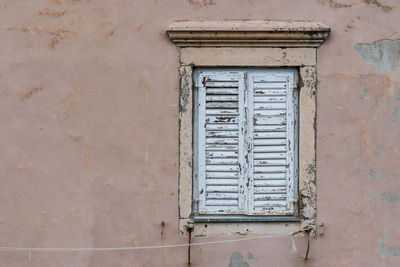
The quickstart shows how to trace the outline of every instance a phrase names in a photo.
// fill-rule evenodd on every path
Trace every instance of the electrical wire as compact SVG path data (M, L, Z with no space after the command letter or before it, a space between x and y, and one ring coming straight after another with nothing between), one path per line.
M85 247L77 248L64 248L60 247L58 248L30 247L32 248L26 247L0 247L0 251L15 252L80 252L103 251L126 251L131 250L154 249L168 248L181 247L186 247L190 244L172 244L170 245L158 245L152 246L130 247L113 247L83 248ZM236 239L225 240L204 242L192 243L191 242L190 246L198 246L216 244L221 244L239 242L253 240L261 239L274 238L286 236L291 236L296 233L288 233L290 234L285 234L267 235Z

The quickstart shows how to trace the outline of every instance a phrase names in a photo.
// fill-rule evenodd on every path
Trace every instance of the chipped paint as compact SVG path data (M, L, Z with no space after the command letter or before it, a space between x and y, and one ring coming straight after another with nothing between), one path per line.
M378 246L376 250L379 255L380 253L381 258L384 259L388 256L392 256L390 257L396 256L400 256L400 245L398 246L389 246L386 244L389 240L391 237L391 236L390 232L386 229L384 229L383 232L383 236L382 238L378 238Z
M250 267L250 265L245 261L244 260L243 256L240 251L235 251L230 258L229 267Z
M384 200L391 203L396 204L400 203L400 193L395 193L384 192L381 196L381 200Z
M255 259L254 255L250 252L249 251L247 258L249 261L254 261Z
M368 195L368 200L370 201L374 201L377 199L371 194Z
M317 2L324 5L327 4L332 8L335 9L348 8L352 7L352 4L350 4L338 2L334 0L317 0Z
M369 169L368 174L371 177L376 180L378 180L383 181L384 179L384 175L373 169Z
M356 163L355 162L354 167L356 171L356 174L360 173L361 171L362 164L360 163Z
M383 39L374 42L370 44L366 43L359 43L354 46L355 50L367 61L367 63L371 64L375 67L377 71L384 73L393 71L397 68L400 57L400 39L396 40Z
M399 107L395 107L395 109L394 109L390 118L390 121L393 123L397 123L399 120L400 109Z
M363 92L363 96L361 97L365 100L369 99L370 96L368 90L368 86L365 86Z
M20 94L18 94L21 101L24 101L30 98L34 95L43 90L43 86L33 87L26 86L23 90L18 93Z

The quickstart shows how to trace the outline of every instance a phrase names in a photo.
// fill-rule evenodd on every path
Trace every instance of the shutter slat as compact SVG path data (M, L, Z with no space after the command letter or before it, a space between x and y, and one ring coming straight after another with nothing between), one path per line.
M207 95L206 97L206 101L221 102L226 102L224 101L230 102L234 102L238 101L238 95Z
M209 137L238 137L238 131L206 131L206 136Z
M256 195L257 194L281 194L286 193L286 187L255 187L254 191Z
M263 194L257 193L255 193L254 200L257 201L268 201L281 200L285 200L287 196L285 195L287 194L277 194L279 193L274 194L262 193Z
M283 88L279 89L255 89L254 94L256 95L273 96L286 96L286 91L284 86Z
M207 186L206 192L210 193L215 192L229 192L233 193L238 192L238 186Z
M286 101L286 97L282 97L276 96L273 97L269 96L254 96L254 102L257 103L263 103L276 102L280 102L284 103Z
M254 134L254 138L259 139L265 138L269 139L278 138L286 138L286 132L257 132L255 133Z
M262 179L270 179L268 180L278 179L276 180L286 179L286 173L254 173L254 182L257 183L257 180Z
M207 179L206 181L206 185L218 185L222 186L229 185L227 186L234 185L238 185L238 179L229 179L223 178L225 179Z
M273 115L269 116L258 116L254 118L254 124L258 126L259 125L263 125L278 124L285 125L287 124L286 117L285 115Z
M272 145L270 146L255 146L254 149L254 153L259 153L276 152L286 152L286 145L280 145L282 146L277 145L273 146Z
M239 168L238 167L237 165L206 165L206 171L223 172L237 172Z
M206 160L206 164L213 165L233 165L237 164L237 158L209 158L207 159Z
M254 145L257 146L269 146L267 145L273 146L282 145L286 145L286 139L284 138L274 138L276 139L270 138L272 139L254 139Z
M254 206L254 207L262 209L270 208L274 207L281 208L286 208L287 204L286 201L255 201Z
M232 115L237 116L238 114L238 110L236 108L232 108L230 109L207 109L206 112L207 115Z
M215 144L228 145L237 144L238 142L238 138L219 138L207 137L206 141L208 145L209 144Z
M237 151L238 149L238 145L229 145L211 144L206 144L206 150L209 151Z
M255 160L268 159L286 159L286 153L254 153L254 158Z
M261 193L265 192L263 190L264 187L284 187L286 186L286 182L285 179L281 179L283 180L258 180L254 183L255 189L254 188L255 193Z
M234 94L238 94L238 88L236 87L228 88L230 87L225 88L221 87L219 88L207 88L207 95L222 95L226 94L229 95Z
M207 200L210 199L231 199L236 200L238 199L238 195L235 191L235 193L208 193L206 194Z
M265 110L269 110L273 109L280 110L286 110L286 103L278 102L280 103L275 103L271 102L273 103L256 103L254 104L254 108L256 111Z
M239 85L238 81L218 81L218 80L217 76L214 81L211 80L207 81L205 86L208 88L216 88L214 87L221 88L235 88L237 89ZM232 79L234 79L233 76Z
M220 206L219 211L220 209L220 213L228 213L227 211L227 207L231 207L230 206L234 207L238 206L238 200L229 200L225 199L217 200L211 200L207 199L206 201L206 205L209 206ZM235 208L234 210L236 210Z
M206 130L209 131L217 131L215 130L225 131L238 130L238 129L237 125L222 123L215 124L209 123L207 123L206 126Z
M206 103L206 109L225 108L238 108L238 103L236 102L210 102Z
M254 169L254 173L286 173L287 169L286 170L286 166L273 166L263 167L255 166Z
M272 81L255 81L254 84L254 88L257 89L272 88L276 89L280 88L281 89L285 89L286 87L286 81L270 82Z
M254 165L257 166L267 166L269 165L274 166L279 165L286 166L286 158L284 159L276 159L258 160L254 160Z
M238 176L237 172L217 172L207 171L206 174L206 178L238 178Z
M254 125L254 132L286 132L286 126L284 125Z
M222 151L211 152L213 151L207 151L206 153L206 157L209 158L237 158L238 156L238 152Z

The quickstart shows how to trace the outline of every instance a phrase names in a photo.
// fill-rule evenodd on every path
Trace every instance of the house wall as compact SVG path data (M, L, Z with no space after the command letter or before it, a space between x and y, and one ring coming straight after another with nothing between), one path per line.
M0 247L119 247L176 244L188 242L178 231L178 152L179 73L178 50L167 38L165 31L171 22L182 19L203 20L257 19L282 20L317 20L331 27L330 38L318 49L317 132L317 219L320 225L319 234L311 239L309 259L304 261L307 239L301 236L295 238L297 253L292 250L292 240L288 236L223 244L197 246L192 248L191 259L194 266L400 266L400 139L400 70L398 63L400 56L400 3L395 0L288 0L284 1L238 0L39 0L31 1L1 0L0 5L0 155ZM0 266L186 266L187 250L183 247L150 250L94 252L0 252ZM193 243L238 238L243 235L221 235L210 237L193 237Z

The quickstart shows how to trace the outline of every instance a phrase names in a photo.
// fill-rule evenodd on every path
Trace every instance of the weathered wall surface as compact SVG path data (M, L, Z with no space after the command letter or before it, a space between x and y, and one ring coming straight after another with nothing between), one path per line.
M0 182L0 246L35 247L116 247L183 243L187 241L178 231L178 50L167 38L165 30L172 21L181 19L200 20L250 19L293 20L313 20L322 22L332 28L331 37L318 50L317 166L318 222L325 222L324 234L311 241L310 259L307 263L298 257L304 255L305 238L296 238L298 256L291 253L291 240L286 237L269 240L257 240L240 243L194 247L192 251L193 266L395 266L400 264L400 71L399 63L400 41L400 3L395 0L293 0L289 1L233 0L39 0L31 1L1 0L0 5ZM186 248L169 248L152 250L116 252L0 252L0 266L186 266ZM237 237L232 235L210 238L194 238L198 242Z

